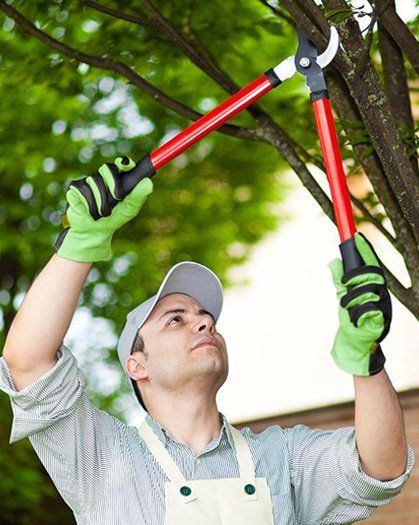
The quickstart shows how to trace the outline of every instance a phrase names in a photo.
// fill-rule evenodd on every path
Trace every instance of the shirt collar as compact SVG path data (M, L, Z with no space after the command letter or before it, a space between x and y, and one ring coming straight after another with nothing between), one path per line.
M155 433L163 444L166 445L168 438L176 442L176 441L167 429L164 427L155 419L147 413L146 416L146 420ZM230 445L234 451L234 446L229 424L226 417L220 412L218 412L222 425L219 436L218 435L216 446L218 446L222 438L225 434Z

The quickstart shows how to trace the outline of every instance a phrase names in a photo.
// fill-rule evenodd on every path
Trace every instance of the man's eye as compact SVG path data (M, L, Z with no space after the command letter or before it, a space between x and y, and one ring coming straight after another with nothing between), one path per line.
M168 324L171 324L172 321L177 319L179 320L183 319L179 316L174 316L176 317L172 317L169 321Z

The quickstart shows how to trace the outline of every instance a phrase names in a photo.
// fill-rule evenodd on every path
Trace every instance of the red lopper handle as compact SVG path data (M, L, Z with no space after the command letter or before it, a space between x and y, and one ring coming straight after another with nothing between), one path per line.
M247 86L243 88L221 104L189 126L150 154L150 160L155 170L159 169L164 165L187 149L237 114L246 108L275 87L267 76L264 74Z
M352 211L348 189L343 168L342 160L335 126L331 110L330 101L327 96L323 96L312 101L318 134L323 155L328 181L331 191L334 213L336 220L341 242L339 246L343 261L344 271L346 272L365 264L357 249L354 236L356 232L355 222Z
M323 98L313 101L313 106L318 134L323 155L329 186L330 186L334 212L341 241L342 242L354 236L356 229L350 201L348 188L346 182L336 130L331 110L329 98Z

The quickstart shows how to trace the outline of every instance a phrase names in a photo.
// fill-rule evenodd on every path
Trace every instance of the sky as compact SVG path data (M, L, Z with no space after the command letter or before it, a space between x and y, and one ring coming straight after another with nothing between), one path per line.
M339 256L337 230L292 172L282 175L293 187L281 211L292 218L255 247L247 264L230 272L237 282L248 281L225 291L223 310L217 327L226 340L230 367L228 380L219 391L217 399L219 409L234 423L352 400L354 396L353 377L336 366L330 354L338 323L338 303L328 264L332 259ZM419 326L413 315L393 297L393 319L391 329L382 346L386 359L386 369L397 392L419 386ZM109 326L106 320L91 318L87 310L80 308L76 313L65 340L76 355L82 368L89 362L95 362L93 378L112 391L118 381L120 372L117 364L113 370L100 364L101 341L109 343ZM361 230L372 242L381 259L405 286L409 284L408 276L402 260L382 235L371 228ZM132 394L120 400L130 424L139 426L144 416ZM415 16L414 0L399 0L396 4L401 17L406 20ZM96 351L87 357L82 351L83 345L90 345L92 340L96 341ZM328 195L330 190L318 172L315 177ZM354 1L354 5L367 3Z

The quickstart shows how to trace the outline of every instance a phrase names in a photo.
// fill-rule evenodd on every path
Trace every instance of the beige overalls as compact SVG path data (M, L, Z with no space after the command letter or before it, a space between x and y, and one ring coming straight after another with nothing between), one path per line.
M239 466L240 478L205 479L187 481L162 443L145 419L139 429L139 434L147 445L150 451L169 479L165 484L165 493L166 511L164 525L274 525L272 503L269 489L266 478L256 478L250 450L245 440L239 431L230 425L229 426L234 442Z

